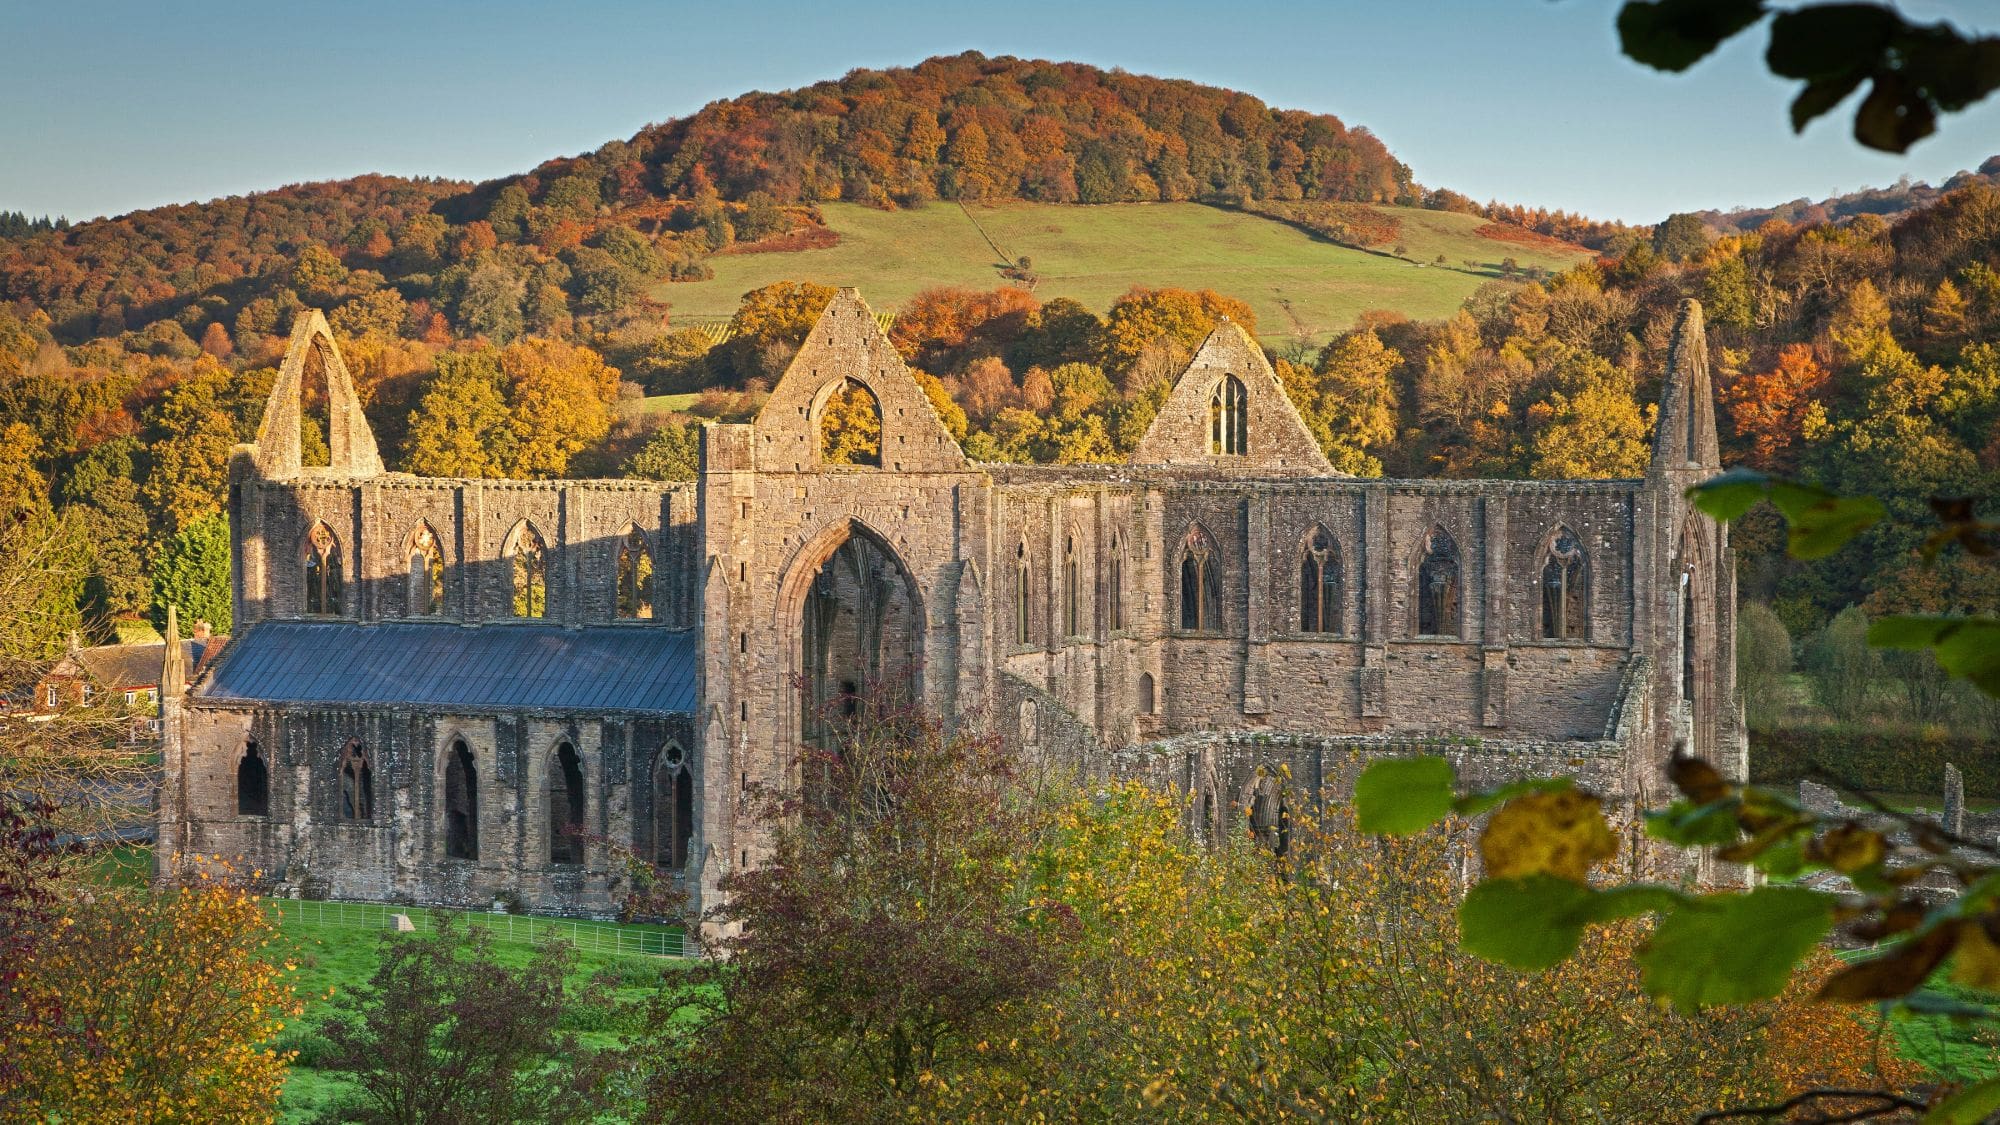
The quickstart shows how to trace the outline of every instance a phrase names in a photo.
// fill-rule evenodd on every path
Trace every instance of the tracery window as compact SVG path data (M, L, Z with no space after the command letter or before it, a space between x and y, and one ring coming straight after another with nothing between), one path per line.
M1224 376L1211 393L1210 412L1211 417L1210 454L1239 456L1247 453L1247 391L1243 383L1232 374Z
M455 739L449 752L445 778L446 858L477 860L479 855L477 772L472 752L462 739Z
M546 805L550 830L550 863L555 864L580 864L583 860L583 843L580 832L584 824L584 800L583 779L576 751L568 742L563 742L549 760L546 784Z
M532 524L522 521L510 537L507 553L511 560L512 582L512 614L519 618L543 618L547 613L546 544Z
M342 611L343 587L343 563L338 539L324 522L317 522L308 533L304 558L305 613L313 615L339 616Z
M344 749L339 766L339 810L341 819L351 821L367 821L373 818L373 784L372 769L365 750L358 741L350 741Z
M442 612L444 601L444 571L442 553L436 534L427 524L420 524L410 537L408 548L408 613L412 616L428 616Z
M1338 633L1342 632L1343 580L1340 552L1331 535L1323 528L1316 528L1308 538L1303 549L1300 566L1300 631L1308 633Z
M1585 640L1588 617L1587 612L1586 559L1582 544L1567 528L1559 528L1551 539L1541 577L1541 634L1544 639Z
M247 816L268 816L269 799L268 792L268 768L261 755L261 749L255 741L247 742L237 768L236 784L237 814Z
M1198 527L1189 532L1184 542L1181 569L1181 629L1210 632L1219 631L1222 623L1220 585L1217 560L1210 542Z
M1415 589L1417 634L1421 636L1456 637L1461 635L1461 608L1462 604L1461 573L1457 547L1449 534L1441 528L1434 528L1426 538Z
M617 616L622 619L651 619L654 615L654 596L653 563L645 533L636 527L630 528L620 548L617 572Z
M652 857L655 866L669 870L681 870L686 864L693 820L692 782L681 747L670 743L662 752L656 763L654 780Z

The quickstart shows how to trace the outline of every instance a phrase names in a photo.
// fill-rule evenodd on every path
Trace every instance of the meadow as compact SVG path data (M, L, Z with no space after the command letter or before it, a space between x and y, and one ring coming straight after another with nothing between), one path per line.
M1505 258L1522 267L1561 271L1590 255L1486 238L1474 232L1486 221L1473 215L1381 206L1402 225L1395 241L1408 256L1344 247L1281 221L1196 203L1073 205L1018 203L966 207L941 202L892 212L846 203L822 204L825 220L841 241L831 248L783 252L727 252L708 259L715 276L707 281L658 284L651 293L669 303L671 323L681 326L727 320L743 293L781 279L859 287L877 311L890 311L922 289L944 285L988 289L1007 283L998 270L1024 256L1031 260L1037 298L1070 297L1100 312L1135 285L1212 289L1248 302L1257 313L1259 334L1272 342L1299 336L1316 343L1350 327L1361 312L1386 308L1419 320L1447 318L1478 286L1501 275Z

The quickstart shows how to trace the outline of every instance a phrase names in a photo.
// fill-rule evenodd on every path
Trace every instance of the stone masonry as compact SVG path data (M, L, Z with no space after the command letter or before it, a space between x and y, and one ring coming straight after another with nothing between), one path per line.
M832 300L753 423L706 427L697 482L437 480L384 472L333 338L317 311L302 317L255 444L236 451L230 484L237 640L169 714L160 855L235 854L305 892L343 897L482 905L509 894L535 909L602 914L622 894L615 843L680 869L698 904L714 904L722 877L765 854L764 830L744 814L752 787L789 782L799 747L824 732L828 707L903 685L949 721L999 732L1024 759L1093 776L1143 774L1184 793L1191 828L1208 833L1265 815L1278 765L1313 799L1339 795L1357 759L1443 743L1478 778L1574 773L1620 801L1658 800L1665 760L1682 750L1744 777L1746 748L1734 679L1734 565L1726 529L1689 508L1684 490L1720 469L1700 307L1685 303L1671 349L1653 459L1643 480L1543 481L1355 480L1332 471L1249 334L1224 322L1198 351L1129 464L1078 466L993 465L968 462L856 291ZM881 420L880 465L825 464L820 419L830 397L861 388ZM301 464L301 388L324 378L330 465ZM498 670L470 667L498 645L514 655ZM344 667L364 647L375 667Z

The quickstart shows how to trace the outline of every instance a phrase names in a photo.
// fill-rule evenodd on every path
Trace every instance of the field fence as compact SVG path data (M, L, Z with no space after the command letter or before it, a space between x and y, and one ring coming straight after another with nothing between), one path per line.
M579 950L617 955L689 958L700 954L685 934L671 930L583 920L547 918L496 913L467 911L455 912L461 924L481 927L496 941L533 945L554 938L566 941ZM398 930L397 915L406 916L417 932L434 932L437 925L432 910L392 905L322 901L270 899L267 904L279 915L280 925L309 925L387 931Z

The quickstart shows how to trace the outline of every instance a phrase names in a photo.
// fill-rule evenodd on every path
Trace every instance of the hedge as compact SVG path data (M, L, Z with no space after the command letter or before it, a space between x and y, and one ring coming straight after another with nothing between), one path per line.
M1872 792L1908 794L1942 801L1945 764L1954 764L1960 770L1968 796L2000 797L2000 742L1934 730L1893 731L1829 727L1752 730L1750 737L1750 771L1753 782L1789 786L1802 779L1827 780L1814 767L1821 766L1825 773Z

